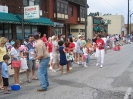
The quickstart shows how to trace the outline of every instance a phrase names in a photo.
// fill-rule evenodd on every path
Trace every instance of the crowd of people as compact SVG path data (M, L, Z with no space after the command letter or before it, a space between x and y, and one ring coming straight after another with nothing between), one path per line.
M34 35L29 35L28 38L28 42L26 41L21 42L20 40L13 41L13 40L9 41L7 38L3 37L0 38L0 89L4 89L4 94L11 94L8 90L9 82L8 80L9 76L8 71L8 67L6 66L10 65L14 70L14 81L15 85L19 85L24 82L19 80L19 74L22 64L22 59L26 59L27 61L26 62L27 66L26 73L27 82L29 83L33 80L38 80L39 77L41 88L42 89L38 89L39 92L46 91L49 85L48 76L48 67L51 72L55 72L60 71L62 75L63 74L72 72L73 66L73 64L77 64L82 66L86 68L88 67L87 64L90 60L90 55L94 54L95 53L96 58L97 56L97 61L96 66L99 66L98 65L102 68L104 64L104 57L107 48L113 48L119 45L122 45L121 42L123 39L123 42L131 43L129 35L128 34L127 39L125 39L126 37L122 35L123 36L115 35L109 35L105 36L100 34L96 34L92 40L88 40L86 41L84 36L80 34L76 37L69 36L68 39L65 40L64 36L60 36L60 38L57 37L59 36L53 35L51 38L50 36L47 40L47 37L45 33L41 39L41 33L37 32L36 32L32 34ZM38 77L37 77L35 73L36 67L38 70ZM36 63L39 61L39 65L38 67ZM32 72L32 78L29 77ZM11 64L9 64L9 60L11 60ZM65 71L64 66L66 66L66 70Z

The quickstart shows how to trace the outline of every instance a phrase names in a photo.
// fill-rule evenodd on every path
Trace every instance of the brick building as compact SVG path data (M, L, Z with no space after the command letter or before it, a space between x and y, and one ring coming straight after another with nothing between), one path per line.
M84 24L85 20L85 0L1 0L0 3L0 5L7 6L8 8L8 13L10 13L14 15L16 18L16 14L17 16L21 16L23 12L23 6L28 6L39 5L40 7L40 16L46 20L47 21L50 19L53 23L54 21L54 25L38 24L32 24L34 23L34 19L31 23L26 24L26 20L24 20L24 29L25 37L26 39L28 35L33 33L34 31L38 31L42 33L43 36L44 32L48 36L50 36L56 33L58 35L63 34L67 36L69 35L70 31L70 26L73 25ZM22 31L21 18L23 17L20 17L20 23L14 22L3 22L1 17L0 19L0 36L5 36L9 38L10 40L11 38L18 39L22 39Z

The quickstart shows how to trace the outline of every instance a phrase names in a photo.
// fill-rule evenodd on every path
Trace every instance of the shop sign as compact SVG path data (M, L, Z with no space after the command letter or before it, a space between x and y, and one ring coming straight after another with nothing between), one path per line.
M64 27L64 24L62 23L54 22L54 27Z
M40 14L39 5L34 5L36 6L32 6L24 7L24 19L39 19L40 18Z
M8 13L8 7L6 6L0 6L0 12L7 13Z

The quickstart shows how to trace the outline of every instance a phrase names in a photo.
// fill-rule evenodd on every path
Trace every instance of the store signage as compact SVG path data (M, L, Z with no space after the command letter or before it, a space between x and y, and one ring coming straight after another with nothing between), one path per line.
M37 6L32 6L24 7L24 19L39 19L40 17L40 12L39 5L35 5Z
M7 13L8 13L8 7L6 6L0 6L0 12Z
M64 27L64 24L62 23L54 22L54 27Z

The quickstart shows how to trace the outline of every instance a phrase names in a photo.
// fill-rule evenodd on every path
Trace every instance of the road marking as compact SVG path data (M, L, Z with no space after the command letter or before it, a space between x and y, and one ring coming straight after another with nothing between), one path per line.
M126 92L124 96L124 99L129 99L129 95L131 95L132 89L132 87L129 87Z

